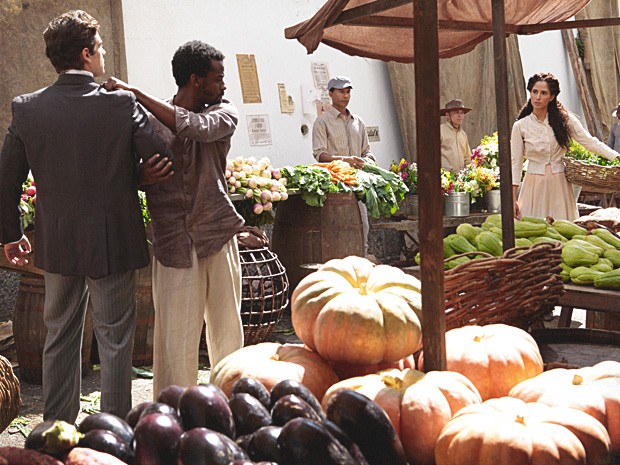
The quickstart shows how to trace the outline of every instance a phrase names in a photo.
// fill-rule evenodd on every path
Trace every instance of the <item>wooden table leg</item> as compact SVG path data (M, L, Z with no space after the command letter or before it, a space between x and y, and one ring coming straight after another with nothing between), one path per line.
M587 310L586 313L586 325L585 325L587 329L591 329L596 327L595 320L596 316L596 312L591 310Z
M573 307L563 306L561 310L561 311L558 323L558 327L561 328L569 328L572 319Z

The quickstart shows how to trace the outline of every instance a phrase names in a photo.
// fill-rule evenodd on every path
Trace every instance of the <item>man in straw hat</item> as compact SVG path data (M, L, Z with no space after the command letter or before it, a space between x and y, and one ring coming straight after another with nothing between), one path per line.
M444 108L440 109L440 113L445 115L447 120L440 126L441 148L441 164L444 169L455 171L459 171L469 163L471 151L467 135L461 127L465 116L471 109L464 106L463 102L459 99L455 99L448 102Z
M612 112L612 117L616 118L616 121L612 124L608 140L607 145L616 151L620 151L620 102Z

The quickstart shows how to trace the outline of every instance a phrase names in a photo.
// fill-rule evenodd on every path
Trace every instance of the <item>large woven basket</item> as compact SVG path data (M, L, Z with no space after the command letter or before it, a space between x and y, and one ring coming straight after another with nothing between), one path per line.
M566 168L566 178L572 183L576 185L581 186L589 192L605 193L620 192L620 166L604 166L593 164L588 164L570 157L564 157Z
M12 369L11 363L4 357L0 355L0 432L4 431L18 414L20 403L20 384Z
M546 312L557 303L564 291L561 276L561 253L562 245L559 241L538 243L528 247L517 247L507 250L500 258L478 252L462 255L485 255L485 257L469 261L445 272L444 284L446 300L446 328L450 329L467 325L483 325L497 323L502 323L524 328L541 321Z

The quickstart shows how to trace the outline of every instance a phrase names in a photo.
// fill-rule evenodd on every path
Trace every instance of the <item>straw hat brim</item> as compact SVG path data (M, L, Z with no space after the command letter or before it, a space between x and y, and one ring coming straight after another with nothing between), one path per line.
M440 109L440 112L442 115L447 112L452 111L462 110L466 113L467 113L473 109L466 107L455 107L453 108L444 108Z

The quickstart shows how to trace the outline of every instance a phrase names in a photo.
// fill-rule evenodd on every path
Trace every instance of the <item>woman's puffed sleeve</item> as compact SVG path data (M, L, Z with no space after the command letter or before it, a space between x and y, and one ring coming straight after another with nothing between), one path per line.
M524 159L524 139L522 133L520 120L515 122L512 129L511 138L511 161L512 171L512 185L520 185Z

